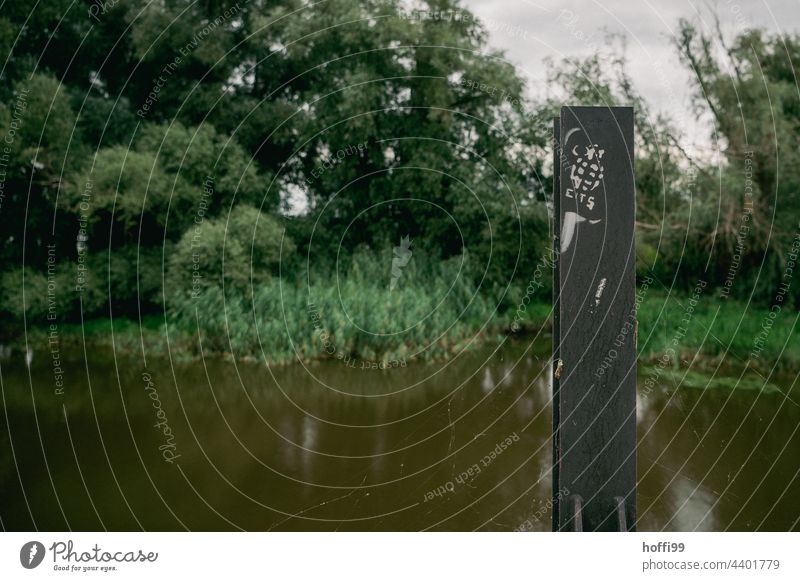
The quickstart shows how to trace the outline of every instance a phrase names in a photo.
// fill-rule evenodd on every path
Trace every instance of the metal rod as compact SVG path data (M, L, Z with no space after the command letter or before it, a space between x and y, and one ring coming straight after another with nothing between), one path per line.
M614 499L617 505L617 521L618 525L617 530L620 532L628 532L626 520L626 512L625 499L617 495Z
M583 521L582 512L583 500L580 495L574 495L570 498L572 498L573 504L573 532L583 532Z

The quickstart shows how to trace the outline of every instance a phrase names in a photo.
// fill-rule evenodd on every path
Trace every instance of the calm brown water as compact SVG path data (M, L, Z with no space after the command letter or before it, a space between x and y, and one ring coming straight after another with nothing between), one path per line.
M4 413L0 420L0 517L6 530L268 530L511 530L520 527L549 531L551 409L547 367L549 340L510 343L437 364L416 364L385 370L362 369L359 361L351 368L338 361L273 368L214 359L192 363L170 363L169 358L114 357L112 352L93 349L87 365L81 352L62 355L64 394L56 395L50 354L35 354L30 372L18 354L0 361ZM667 380L647 394L639 387L639 530L797 530L800 513L800 393L791 391L791 380L775 381L784 393L763 394L716 389L679 388Z

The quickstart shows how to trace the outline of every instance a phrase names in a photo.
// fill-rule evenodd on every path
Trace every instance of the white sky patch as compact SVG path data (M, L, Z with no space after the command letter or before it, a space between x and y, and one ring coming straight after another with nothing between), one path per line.
M500 2L496 0L464 0L463 5L492 26L487 26L490 46L505 50L509 60L518 67L518 73L528 80L528 95L534 98L546 95L545 79L546 73L545 58L549 57L557 62L564 58L589 57L603 42L605 31L624 35L628 39L627 55L629 62L628 72L636 88L651 106L653 114L664 113L670 116L683 134L682 145L691 155L706 159L714 155L709 119L698 121L692 111L690 99L692 91L690 74L679 61L673 41L679 18L683 17L699 23L708 32L713 31L713 22L704 4L687 0L644 0L638 3L627 0L517 0ZM791 34L800 30L800 11L797 0L719 0L709 4L716 7L724 33L729 37L746 28L762 28L770 33Z
M284 198L287 208L283 213L288 216L300 216L306 214L309 209L309 200L305 191L299 186L295 184L284 184L282 189L284 192Z

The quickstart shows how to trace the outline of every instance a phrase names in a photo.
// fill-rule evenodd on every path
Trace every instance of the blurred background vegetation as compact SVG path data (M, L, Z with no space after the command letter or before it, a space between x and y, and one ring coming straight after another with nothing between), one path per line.
M638 270L660 292L689 293L701 278L709 283L708 297L718 297L733 264L739 264L729 295L737 318L749 302L759 322L780 295L785 309L799 306L800 282L779 293L800 219L800 97L792 63L800 59L800 39L751 30L731 39L710 37L683 20L673 45L675 54L691 73L697 111L711 111L720 149L715 159L693 159L679 146L680 127L651 111L626 72L624 41L609 37L608 54L549 63L547 98L529 99L522 76L487 43L487 30L456 1L439 0L422 3L431 11L454 11L459 17L426 19L394 2L379 0L328 0L306 10L299 0L116 2L97 3L50 0L33 10L26 4L5 3L0 14L0 54L6 55L0 86L0 129L4 148L0 217L0 340L14 340L27 330L108 318L135 320L186 339L186 351L209 350L278 361L327 355L308 310L312 303L337 352L371 359L445 355L477 338L507 331L551 242L551 126L561 104L635 106ZM548 273L537 287L522 322L535 325L547 318L551 279ZM410 238L412 255L395 290L389 289L394 249L403 237ZM746 176L752 178L752 198L745 195ZM771 340L791 334L792 324Z

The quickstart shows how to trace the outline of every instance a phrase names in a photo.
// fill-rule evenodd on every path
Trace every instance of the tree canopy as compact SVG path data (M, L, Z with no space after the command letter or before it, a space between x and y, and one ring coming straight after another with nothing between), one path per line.
M112 306L124 315L163 308L163 298L191 291L192 271L202 270L204 285L226 285L229 292L248 294L248 286L268 284L276 275L309 279L368 249L382 252L407 237L429 261L465 258L464 274L501 303L508 285L525 285L550 244L550 120L560 104L624 104L636 107L639 268L689 288L700 276L719 286L739 253L751 284L736 287L768 304L776 292L798 223L797 150L800 102L792 64L800 51L799 40L749 30L732 39L710 36L683 20L674 42L676 53L692 75L698 112L710 111L723 162L692 159L679 148L675 123L652 112L626 72L624 46L609 59L551 62L547 99L527 99L524 80L502 52L489 48L485 26L455 0L429 0L413 10L389 0L327 0L310 6L295 0L262 1L122 0L86 5L57 0L41 5L6 4L0 16L0 49L6 56L0 77L0 121L6 144L1 200L3 317L45 316L47 278L59 277L60 317L103 314ZM743 195L747 177L752 176L751 196ZM741 254L744 219L749 221Z

